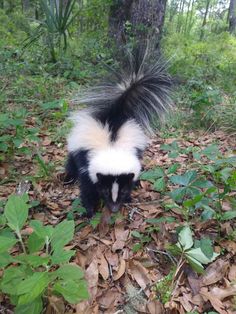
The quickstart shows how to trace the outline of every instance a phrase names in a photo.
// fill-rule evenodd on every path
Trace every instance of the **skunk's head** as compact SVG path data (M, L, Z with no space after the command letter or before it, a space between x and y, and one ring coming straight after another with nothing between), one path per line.
M129 202L132 189L134 185L134 181L133 181L135 174L133 173L124 174L113 176L115 175L104 175L100 173L97 173L97 189L99 194L104 201L106 206L113 212L117 212L125 202Z

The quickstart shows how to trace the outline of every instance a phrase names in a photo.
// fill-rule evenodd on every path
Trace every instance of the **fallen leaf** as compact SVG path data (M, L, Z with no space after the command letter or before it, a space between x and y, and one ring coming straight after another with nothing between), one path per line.
M215 283L219 281L224 277L229 266L229 261L222 259L218 259L209 265L206 269L204 275L202 275L201 280L201 286L207 286Z
M120 263L117 273L113 276L113 280L115 281L121 278L125 272L126 268L126 263L124 259L122 259L121 258Z
M109 277L109 272L108 263L103 254L101 253L99 256L99 264L98 268L99 272L104 280L107 280Z
M90 300L93 300L96 296L97 292L98 278L99 271L98 273L98 262L96 258L94 258L94 259L86 270L85 273L85 279L87 280L89 293L90 295Z
M147 308L150 314L163 314L165 311L163 306L161 302L157 300L154 300L147 303Z

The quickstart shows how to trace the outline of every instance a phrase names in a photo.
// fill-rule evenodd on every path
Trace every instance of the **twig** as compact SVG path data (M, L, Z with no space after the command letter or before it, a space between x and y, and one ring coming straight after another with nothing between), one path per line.
M155 249L156 250L147 247L146 250L149 251L160 254L167 256L175 266L177 263L177 262L176 258L171 255L170 253L163 251Z

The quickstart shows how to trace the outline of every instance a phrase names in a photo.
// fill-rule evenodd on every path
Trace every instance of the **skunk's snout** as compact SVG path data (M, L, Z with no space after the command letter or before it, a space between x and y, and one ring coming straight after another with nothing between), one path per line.
M118 212L121 206L120 204L111 204L108 206L111 211L111 212L115 213Z

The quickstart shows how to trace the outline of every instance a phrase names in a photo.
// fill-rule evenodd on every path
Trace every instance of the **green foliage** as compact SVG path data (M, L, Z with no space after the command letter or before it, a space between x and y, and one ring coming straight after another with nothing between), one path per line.
M68 38L70 34L70 26L75 19L77 14L73 12L74 7L76 3L76 0L64 2L63 0L55 1L57 0L50 1L44 0L40 0L40 4L43 14L44 19L40 21L37 21L38 25L35 28L32 34L26 42L26 47L33 44L37 41L41 40L50 52L51 58L53 62L57 62L56 48L63 48L64 52L67 48L68 44Z
M176 245L169 247L169 250L174 254L181 255L181 260L185 259L194 270L199 273L203 273L204 269L203 264L208 264L213 261L219 254L215 253L213 250L211 241L208 239L201 239L200 241L196 241L194 246L194 243L191 229L187 226L180 231L178 237L178 241Z
M235 133L235 101L236 67L236 38L227 33L211 34L203 41L196 40L196 36L189 36L189 35L173 33L167 35L163 42L165 53L171 60L170 71L182 84L176 88L175 96L177 105L180 110L189 111L187 116L188 120L184 124L188 123L188 127L222 128Z
M153 184L153 190L164 193L168 193L174 202L170 204L166 204L167 209L173 207L178 208L185 216L186 221L191 217L195 217L199 214L202 220L207 220L213 218L223 221L232 219L236 217L235 205L235 201L232 196L232 192L236 189L236 156L228 157L224 156L220 153L217 145L213 144L202 150L198 148L190 146L185 149L181 148L175 140L170 144L161 146L162 150L167 151L170 158L175 159L181 154L191 154L195 170L188 170L184 173L180 174L175 174L179 168L179 163L174 163L167 169L163 169L159 167L146 171L141 174L141 179L149 181ZM226 201L232 208L224 213L223 209L223 205ZM171 192L167 191L171 186Z
M9 296L12 304L15 305L15 313L25 313L26 309L30 313L42 313L43 305L45 298L52 293L61 296L70 303L76 303L88 298L88 293L82 270L76 265L69 264L70 259L76 252L72 250L65 250L64 246L68 244L72 239L74 234L74 221L64 221L60 223L55 227L49 226L44 226L41 221L31 220L29 223L34 232L22 239L21 231L28 219L29 200L27 194L23 195L11 195L8 200L3 215L1 216L0 243L0 268L4 271L0 282L0 290ZM18 248L17 253L11 254L11 249L19 244L23 252Z
M157 296L163 304L168 303L166 302L170 301L172 290L172 284L174 277L174 272L172 269L169 274L164 277L160 280L158 282L155 287L155 290L157 294Z

